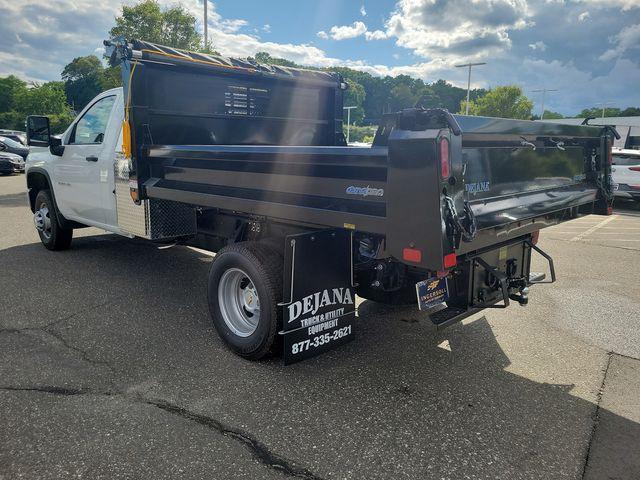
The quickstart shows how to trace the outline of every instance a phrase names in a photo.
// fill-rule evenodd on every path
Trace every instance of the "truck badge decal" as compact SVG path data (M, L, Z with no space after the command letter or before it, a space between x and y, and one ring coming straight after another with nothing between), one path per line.
M317 292L311 295L306 296L300 300L295 302L288 306L289 314L288 324L293 322L303 314L308 314L315 315L320 308L327 306L339 304L354 304L353 299L349 288L340 287L342 288L334 288L330 290L326 289L321 292Z
M380 188L373 188L369 186L363 187L354 186L350 186L346 188L346 193L352 195L358 195L366 197L369 196L375 196L380 197L384 196L384 189Z
M490 182L488 181L480 181L482 182L466 183L465 186L465 190L469 193L474 193L472 194L483 192L488 192L490 189Z

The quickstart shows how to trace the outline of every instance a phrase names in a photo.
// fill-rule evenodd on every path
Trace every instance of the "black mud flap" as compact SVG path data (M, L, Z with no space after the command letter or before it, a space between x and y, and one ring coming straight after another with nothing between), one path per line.
M352 236L349 230L325 230L316 232L286 237L283 296L283 328L280 334L283 340L283 358L285 366L320 354L346 343L354 338L355 292L353 287L352 254Z

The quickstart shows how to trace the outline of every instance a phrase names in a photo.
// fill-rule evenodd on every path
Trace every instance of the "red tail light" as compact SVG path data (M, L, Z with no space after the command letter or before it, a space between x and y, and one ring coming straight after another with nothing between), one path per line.
M457 262L457 258L455 253L451 253L446 255L445 255L443 259L443 265L445 269L448 269L453 267L456 266Z
M449 178L450 174L450 169L449 146L449 140L443 137L440 141L440 159L441 175L443 179Z
M631 166L633 167L629 167L629 170L633 171L640 172L640 166Z
M422 253L420 250L412 248L404 248L403 251L403 260L415 263L420 263L422 258Z

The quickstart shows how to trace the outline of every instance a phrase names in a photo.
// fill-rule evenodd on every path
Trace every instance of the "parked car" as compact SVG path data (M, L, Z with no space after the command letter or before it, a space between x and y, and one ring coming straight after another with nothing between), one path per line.
M4 152L0 152L0 175L6 175L14 173L24 173L25 169L25 159L21 156L16 154Z
M21 131L13 130L0 129L0 136L6 137L19 143L26 147L27 144L26 133Z
M20 155L25 161L29 152L29 148L14 140L8 137L0 136L0 151Z
M622 149L614 149L612 152L612 176L614 191L614 196L617 198L630 199L640 203L640 150Z

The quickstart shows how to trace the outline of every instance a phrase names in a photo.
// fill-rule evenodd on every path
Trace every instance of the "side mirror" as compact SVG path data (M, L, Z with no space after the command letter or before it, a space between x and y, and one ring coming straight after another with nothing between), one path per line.
M50 145L51 141L50 127L49 118L45 116L37 116L33 115L27 117L27 145L32 146L39 146L46 147Z

